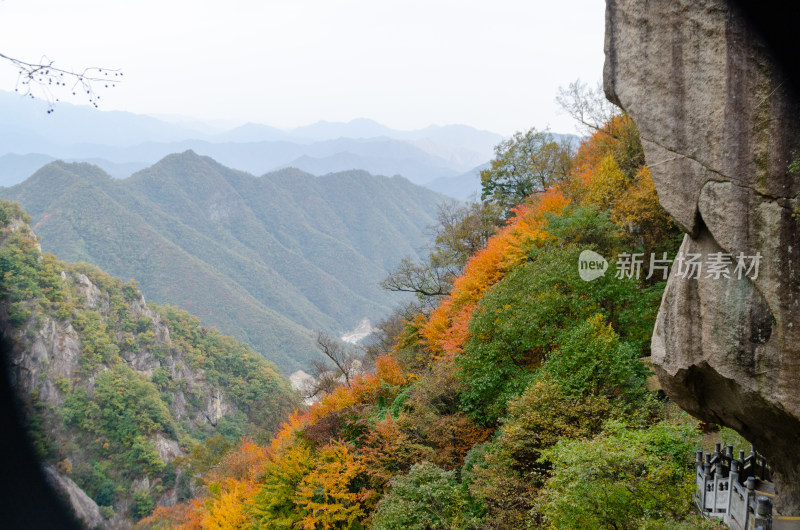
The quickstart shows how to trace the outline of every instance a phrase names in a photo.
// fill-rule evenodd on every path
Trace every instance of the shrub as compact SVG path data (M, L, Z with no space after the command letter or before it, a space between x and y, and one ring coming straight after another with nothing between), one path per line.
M564 215L548 215L547 231L559 241L566 244L573 244L578 246L582 249L590 248L603 255L609 257L614 255L621 249L623 236L620 230L609 218L608 214L594 206L575 206L571 203L565 210Z
M100 505L99 508L101 515L106 519L110 519L115 515L115 511L111 505Z
M155 502L149 492L145 490L139 490L134 493L132 504L130 510L131 517L138 521L139 520L151 514L155 507Z
M680 521L692 514L691 491L694 487L694 476L691 458L698 433L695 422L691 421L684 415L684 420L673 424L661 422L647 429L630 429L617 422L608 423L606 432L590 440L564 440L541 454L553 464L552 474L541 497L539 508L549 525L554 528L607 528L622 529L643 527L646 521Z
M522 473L512 468L512 463L506 451L500 449L497 443L488 442L475 446L467 455L462 472L462 481L469 486L470 494L485 506L486 513L481 526L481 530L503 530L535 527L537 522L531 518L531 512L541 486L540 481L532 480L529 474Z
M158 453L152 442L141 436L137 436L133 441L129 450L125 453L123 457L129 470L137 474L142 473L146 473L151 476L163 471L165 465Z
M373 519L373 530L423 530L479 528L484 508L472 498L464 485L460 484L454 471L446 471L429 463L421 463L413 466L407 475L396 478L392 483L391 490L379 504Z
M634 347L627 343L621 342L617 334L605 320L599 313L570 328L559 335L557 348L544 364L542 371L550 375L559 385L567 398L576 398L588 395L597 396L602 395L610 398L625 397L630 401L634 401L642 396L645 390L644 385L646 374L644 366L638 359L638 353Z
M94 499L99 506L113 506L115 495L115 484L109 479L105 479L99 486L97 492L94 497Z
M549 467L540 459L542 450L553 446L561 440L575 439L592 437L600 431L604 422L611 414L612 404L603 396L592 396L570 397L564 394L559 385L551 376L546 375L526 389L522 395L510 403L508 416L502 427L497 441L498 445L509 457L511 466L518 471L540 474Z

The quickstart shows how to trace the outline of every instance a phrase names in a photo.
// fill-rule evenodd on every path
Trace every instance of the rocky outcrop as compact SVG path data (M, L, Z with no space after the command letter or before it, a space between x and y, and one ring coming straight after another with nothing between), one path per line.
M102 372L122 363L150 380L158 370L169 382L160 393L167 396L172 423L181 422L188 428L209 433L224 416L238 412L229 396L217 385L210 383L203 368L191 362L181 346L172 342L169 328L157 310L148 305L140 292L133 290L128 292L122 306L117 300L115 307L108 285L112 280L98 272L99 284L86 275L59 261L56 266L66 268L58 275L74 307L63 314L42 298L23 301L29 310L27 322L13 326L9 319L9 301L0 298L0 334L10 342L8 361L12 386L24 405L29 422L40 430L38 436L46 438L51 448L48 462L42 463L50 485L71 505L75 515L89 528L130 528L132 523L128 515L130 494L140 489L148 490L164 504L174 504L177 499L174 488L162 493L145 472L138 476L128 471L133 484L128 492L117 493L114 507L115 514L107 518L97 504L73 479L81 480L72 468L82 462L84 471L97 454L89 456L85 445L101 435L84 433L78 428L65 425L59 411L75 388L85 390L88 396L94 395L97 376ZM87 345L75 317L77 310L91 311L108 330L107 335L119 348L118 358L107 360L88 372L82 365ZM152 433L149 441L163 463L186 455L188 446L182 446L174 429ZM0 247L7 244L11 235L17 235L40 251L34 235L22 218L13 217L0 224ZM142 327L125 329L119 322L120 315ZM58 468L51 463L62 459L70 464ZM117 470L110 470L111 477L123 480ZM26 245L12 242L16 251ZM33 258L41 262L41 254Z
M98 506L74 481L58 472L55 467L49 464L45 464L43 468L48 481L55 490L67 498L75 516L83 522L89 529L97 529L107 527L108 523L101 514Z
M680 277L673 266L652 339L652 360L665 392L678 404L701 419L730 426L742 434L768 457L775 469L776 510L785 515L800 515L800 242L797 217L800 174L789 170L790 163L800 155L800 108L763 45L736 11L722 0L682 0L671 2L648 2L644 0L607 0L605 86L607 96L626 110L637 124L661 203L687 233L680 252L701 254L704 260L716 253L731 254L734 266L738 256L762 256L758 273L715 277L702 270L698 277Z

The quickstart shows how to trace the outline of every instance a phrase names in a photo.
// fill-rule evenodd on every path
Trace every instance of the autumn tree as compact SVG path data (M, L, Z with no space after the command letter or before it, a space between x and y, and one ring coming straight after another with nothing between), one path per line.
M495 147L496 158L491 162L491 167L481 171L482 200L492 200L508 209L523 202L525 198L536 192L542 192L557 183L567 178L571 166L572 146L567 141L557 141L548 130L539 131L534 127L525 133L517 132L513 137L502 142Z
M613 219L621 226L629 227L628 232L632 241L648 255L653 252L676 252L682 239L682 232L674 221L659 203L654 183L647 167L642 167L636 174L633 182L627 189L624 195L615 203L612 215ZM664 278L656 275L656 281Z
M303 477L296 487L294 501L298 510L303 516L300 523L302 528L313 529L358 528L359 522L365 514L359 502L360 494L358 485L364 483L365 471L364 465L357 461L351 450L345 443L333 442L320 450L315 459L315 468Z
M461 466L464 456L472 446L485 440L491 435L491 431L477 424L461 411L459 396L463 390L455 374L457 368L451 359L433 364L430 370L421 377L409 394L398 423L411 439L422 445L432 447L436 453L428 460L445 469L455 469Z
M556 100L565 112L575 119L589 136L582 144L575 155L573 173L576 178L572 179L570 193L585 205L593 205L609 212L611 219L623 229L632 248L643 250L645 254L677 251L682 235L677 226L660 204L650 172L646 166L644 152L638 130L632 119L623 110L607 100L600 85L592 88L578 80L559 90Z
M437 224L430 228L433 244L425 261L407 257L402 259L400 263L381 283L382 288L392 291L414 293L423 306L434 307L440 298L450 293L453 285L453 279L462 273L464 266L473 254L484 247L488 239L502 223L502 209L496 204L485 202L462 205L454 201L439 203L437 214Z
M588 143L592 151L611 155L629 180L645 164L644 153L638 131L634 123L623 110L607 100L600 84L593 88L577 79L566 88L560 87L556 100L562 109L577 122L584 133L591 135L590 139L581 146L582 148ZM584 153L579 152L574 162L577 167L586 162Z

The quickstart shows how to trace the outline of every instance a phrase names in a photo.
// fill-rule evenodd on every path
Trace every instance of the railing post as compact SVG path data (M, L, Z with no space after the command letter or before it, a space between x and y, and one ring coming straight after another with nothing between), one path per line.
M733 492L735 488L738 483L738 476L739 464L737 460L731 460L731 469L729 474L728 491L728 499L726 505L726 514L731 515L731 508Z
M715 443L714 453L697 450L695 456L696 492L695 499L703 515L719 518L733 530L772 530L772 500L756 491L756 487L763 482L769 482L769 468L765 458L751 446L749 456L743 450L739 450L738 459L734 458L734 446L724 443Z
M703 478L703 454L702 450L696 450L695 488L696 486L695 500L699 510L702 512L704 506L705 490Z
M772 526L772 502L767 496L759 496L757 500L755 523L754 528L757 530L771 530Z
M723 489L724 469L725 471L722 461L718 460L715 468L714 479L714 501L712 505L712 513L717 513L717 509L718 503L722 500L721 498Z
M750 508L755 497L755 491L754 493L755 483L755 479L753 476L749 476L746 481L747 496L746 501L746 511L745 528L750 528L750 519L751 517ZM753 518L755 515L753 513Z

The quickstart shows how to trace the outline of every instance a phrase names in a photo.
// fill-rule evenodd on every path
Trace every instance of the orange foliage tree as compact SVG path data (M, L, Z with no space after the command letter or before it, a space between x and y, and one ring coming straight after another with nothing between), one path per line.
M367 484L366 468L359 456L348 444L340 440L320 441L318 448L304 436L305 430L346 409L392 399L408 379L394 358L384 355L375 359L375 371L352 377L349 387L340 387L304 411L290 415L267 449L247 441L224 458L222 462L205 476L207 496L193 501L184 523L185 528L227 527L232 528L255 524L270 528L343 528L367 516L361 501L371 497ZM169 514L161 513L162 521Z
M533 196L524 204L514 209L514 215L498 233L488 240L487 245L469 260L462 275L455 280L453 291L430 316L427 323L419 332L432 352L438 356L452 356L463 352L463 346L468 338L468 324L475 306L486 291L503 278L508 271L523 261L530 246L541 244L548 236L546 229L548 215L559 215L570 201L559 188L553 187L540 194Z

